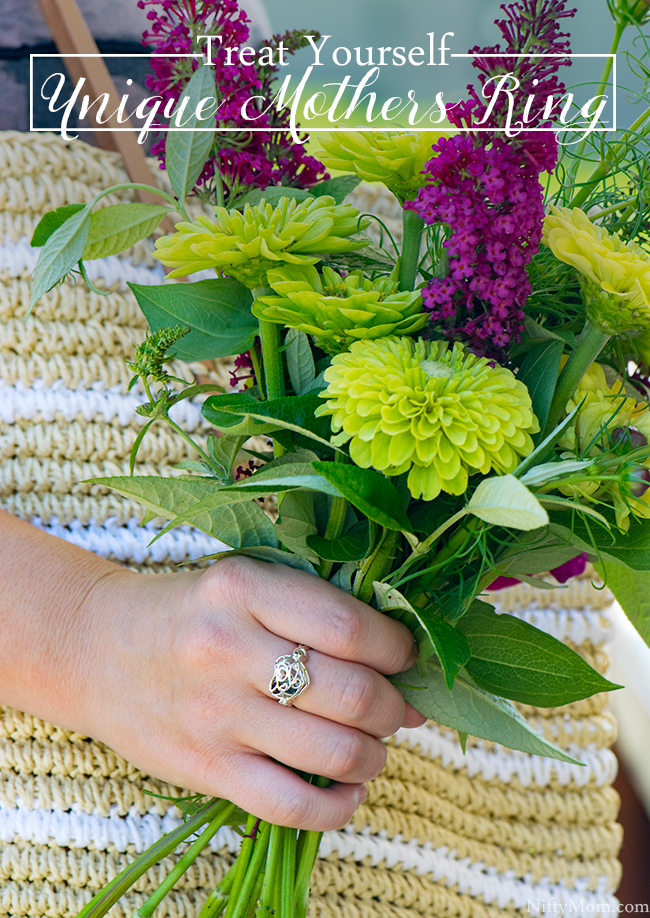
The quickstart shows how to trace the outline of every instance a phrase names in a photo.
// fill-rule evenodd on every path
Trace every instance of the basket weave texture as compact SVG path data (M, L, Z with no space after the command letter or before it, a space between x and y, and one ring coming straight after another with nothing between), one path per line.
M465 757L454 732L433 724L399 733L388 741L388 763L346 830L325 833L313 880L310 918L477 918L544 913L552 901L584 911L615 910L621 831L616 822L619 800L611 785L617 767L611 748L616 728L603 695L558 709L520 708L539 731L583 761L584 767L554 762L470 739ZM163 275L147 241L122 254L87 264L93 282L113 291L103 298L67 281L44 297L25 324L35 254L28 241L42 213L64 204L87 200L107 185L127 180L117 155L48 135L0 134L0 506L61 538L144 572L171 571L176 563L214 551L217 541L186 527L147 545L160 526L154 521L143 527L141 508L99 488L77 483L90 477L128 474L128 454L142 422L134 410L144 396L125 391L130 375L122 359L147 328L126 283L161 283ZM102 744L0 706L0 916L70 918L139 851L181 821L175 807L142 791L172 796L187 793L144 775ZM494 595L497 605L568 642L603 673L610 627L606 612L612 598L581 578L564 590L547 592L522 585ZM211 853L201 856L156 913L161 918L193 918L237 851L239 837L229 828L218 833ZM138 474L162 474L190 455L184 443L160 425L151 429L140 452ZM133 892L109 913L117 918L128 918L162 879L174 861L169 859L141 879ZM359 193L359 206L382 214L391 229L399 214L393 198L366 185ZM200 405L185 403L179 422L201 435ZM227 381L227 367L219 364L213 375ZM187 366L174 369L189 379Z

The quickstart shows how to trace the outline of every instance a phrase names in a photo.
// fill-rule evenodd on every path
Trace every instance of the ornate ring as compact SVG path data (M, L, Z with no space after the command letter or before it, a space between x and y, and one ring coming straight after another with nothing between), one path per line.
M297 697L305 691L310 684L310 679L305 664L307 660L307 649L300 644L292 654L283 655L276 659L274 666L273 676L269 684L269 692L281 705L291 706Z

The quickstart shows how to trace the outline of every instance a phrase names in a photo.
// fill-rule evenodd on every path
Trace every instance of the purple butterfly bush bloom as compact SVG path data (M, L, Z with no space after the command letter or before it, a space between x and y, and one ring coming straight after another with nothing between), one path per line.
M544 213L540 173L554 169L557 159L557 142L552 130L510 136L487 129L441 139L433 148L435 155L426 168L434 181L420 190L417 200L406 205L416 211L427 224L444 224L450 229L444 243L450 267L445 277L434 278L422 293L434 327L453 340L465 340L475 352L497 358L510 343L518 341L523 327L523 307L531 291L526 267L539 247ZM473 85L468 86L470 98L451 109L448 117L458 127L503 127L508 101L504 92L490 99L502 75L510 73L519 81L511 124L515 125L527 114L527 127L542 128L550 122L545 110L548 97L557 105L566 88L557 78L558 67L570 64L568 34L560 31L559 21L576 13L565 8L567 0L523 0L502 7L507 17L496 22L506 45L505 52L499 46L471 49L475 56L473 63L487 96L480 95ZM525 103L532 92L538 101L525 112ZM525 49L526 57L506 56ZM558 55L539 58L531 54Z
M205 40L199 44L198 35L222 36L222 43L212 42L212 57L216 92L220 105L216 118L218 123L229 128L241 127L241 131L215 133L215 145L197 183L197 193L215 203L216 193L213 178L218 170L225 187L227 205L246 190L277 185L308 188L328 177L321 162L306 153L303 145L294 143L288 131L270 131L288 126L289 116L285 111L258 112L254 127L270 129L252 132L242 113L242 107L253 96L268 97L278 66L241 63L239 57L229 66L226 49L245 46L249 38L249 20L235 0L139 0L138 7L147 9L151 27L143 36L143 44L149 46L155 54L151 59L152 74L147 77L146 86L162 100L161 110L178 99L199 63L196 59L177 56L205 51ZM293 54L305 41L305 32L291 32L267 41L267 47L275 49L274 60L278 60L277 49L282 40L286 51ZM164 169L166 134L151 148Z

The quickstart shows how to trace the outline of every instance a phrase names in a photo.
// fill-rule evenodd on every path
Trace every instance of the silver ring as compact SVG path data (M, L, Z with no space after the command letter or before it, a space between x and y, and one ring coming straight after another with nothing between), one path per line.
M285 706L291 706L299 695L305 691L311 683L305 664L308 657L307 649L300 644L293 653L281 656L276 659L272 678L269 684L269 691L272 697Z

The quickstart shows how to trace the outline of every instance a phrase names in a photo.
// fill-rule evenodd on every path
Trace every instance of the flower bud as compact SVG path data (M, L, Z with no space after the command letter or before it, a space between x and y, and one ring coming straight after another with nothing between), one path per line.
M611 431L611 439L614 446L624 445L629 447L629 449L635 449L644 447L648 445L648 441L645 435L635 427L630 426L628 427L618 427Z
M634 468L629 474L628 481L628 489L631 495L636 498L642 498L650 486L650 470L642 466Z

